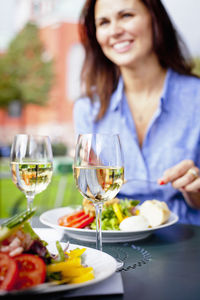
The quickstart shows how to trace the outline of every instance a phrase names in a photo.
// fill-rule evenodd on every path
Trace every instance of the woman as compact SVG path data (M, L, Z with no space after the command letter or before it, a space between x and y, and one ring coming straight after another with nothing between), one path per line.
M125 157L125 174L127 182L122 188L118 196L143 200L155 198L166 202L171 210L179 216L180 222L200 225L200 178L199 174L200 156L200 79L192 75L192 66L185 57L184 49L170 20L160 0L88 0L83 8L80 20L80 29L81 39L86 54L82 72L82 80L85 91L84 96L76 101L74 109L74 116L76 133L107 132L119 133Z

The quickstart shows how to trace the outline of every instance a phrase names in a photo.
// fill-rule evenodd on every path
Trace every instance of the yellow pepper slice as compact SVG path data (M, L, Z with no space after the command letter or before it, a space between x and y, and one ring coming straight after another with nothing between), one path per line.
M81 266L83 267L70 268L66 268L62 271L62 275L65 277L78 277L83 275L89 272L93 272L93 268L91 267L85 267Z
M113 206L112 204L114 212L117 217L117 218L119 222L120 223L124 218L122 214L121 210L118 204L119 203L113 203Z
M80 276L72 278L73 279L69 282L71 283L80 283L94 279L94 272L92 271L88 271L90 272L87 272L84 274Z
M66 260L68 261L57 263L51 264L47 266L47 272L61 272L67 267L80 267L81 265L81 259L80 257L76 257L74 258Z
M135 210L135 214L137 217L140 213L140 210L138 209Z
M94 279L94 271L92 267L87 267L82 265L81 258L82 254L85 252L86 248L85 248L80 249L78 248L65 253L69 256L68 257L65 262L60 262L48 265L47 268L47 272L52 273L56 272L60 272L62 275L62 280L52 281L56 284L71 283L81 283L90 280Z
M78 248L76 249L69 251L71 252L66 252L66 254L67 254L69 258L76 257L80 257L86 250L86 248L81 248L83 249Z

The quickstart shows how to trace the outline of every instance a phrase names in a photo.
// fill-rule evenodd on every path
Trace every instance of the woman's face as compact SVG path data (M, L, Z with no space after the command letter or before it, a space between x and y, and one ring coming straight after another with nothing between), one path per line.
M107 58L120 67L135 67L140 62L144 63L146 58L147 58L153 53L152 30L151 16L145 5L139 0L97 0L95 6L95 14L96 34L97 40Z

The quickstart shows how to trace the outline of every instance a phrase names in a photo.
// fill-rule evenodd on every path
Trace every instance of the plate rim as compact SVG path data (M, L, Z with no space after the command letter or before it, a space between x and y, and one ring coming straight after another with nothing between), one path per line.
M91 229L82 229L66 227L62 226L52 223L50 223L44 219L45 215L50 213L52 212L61 211L67 208L73 209L75 210L82 206L78 205L76 205L72 206L67 206L51 209L46 211L39 216L39 221L45 225L52 227L50 228L55 228L70 232L75 234L82 233L94 233L94 235L96 231ZM155 231L156 230L162 229L166 227L170 226L178 222L179 218L174 212L170 211L170 215L169 219L172 218L172 220L161 225L143 230L131 231L109 230L102 230L102 234L106 235L110 234L115 235L119 235L119 233L123 235L124 233L124 235L129 233L130 234L145 233L149 232L150 233Z
M64 284L59 285L54 285L50 283L46 282L44 283L31 288L22 290L4 291L0 291L0 299L1 297L10 296L31 295L42 294L47 294L51 293L69 291L80 288L92 285L100 282L103 281L111 276L116 272L117 268L117 263L114 257L113 257L107 253L96 249L91 247L84 246L76 244L70 243L69 247L76 248L86 248L86 252L88 250L93 252L97 254L97 257L99 260L99 256L98 254L103 254L104 258L107 257L112 263L112 270L111 267L107 269L107 273L102 276L93 279L82 283ZM64 242L60 242L60 243L63 248L68 244ZM54 244L54 248L56 244L52 242L48 244L48 246L49 247ZM95 273L95 269L94 267L94 271Z

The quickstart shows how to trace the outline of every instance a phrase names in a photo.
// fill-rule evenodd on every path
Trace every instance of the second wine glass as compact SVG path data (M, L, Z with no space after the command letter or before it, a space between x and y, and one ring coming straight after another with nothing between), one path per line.
M120 142L119 135L111 134L80 134L78 138L75 151L74 166L74 176L76 181L76 185L82 195L86 198L92 201L95 207L96 217L96 248L102 251L102 243L101 220L102 205L105 201L113 199L119 191L124 181L124 173L123 156Z
M12 179L16 186L26 195L27 200L27 204L29 211L32 207L35 195L45 190L50 182L52 177L53 169L53 160L52 149L49 137L45 136L23 134L19 134L14 137L14 140L11 149L11 154L10 161L11 167Z

